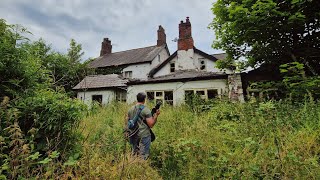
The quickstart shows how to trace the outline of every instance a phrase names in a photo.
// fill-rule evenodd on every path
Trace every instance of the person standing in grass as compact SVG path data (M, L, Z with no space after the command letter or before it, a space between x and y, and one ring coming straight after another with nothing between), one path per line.
M129 131L129 141L132 147L132 150L133 154L138 154L143 157L142 158L146 160L149 156L150 152L151 138L150 128L151 128L155 125L157 121L157 117L159 116L160 112L158 109L152 118L151 112L149 108L145 107L146 99L146 94L143 92L141 92L137 94L137 101L136 105L135 105L129 109L127 116L126 123L127 124L129 120L134 118L140 109L142 109L139 115L138 122L137 120L138 125L136 129L132 130Z

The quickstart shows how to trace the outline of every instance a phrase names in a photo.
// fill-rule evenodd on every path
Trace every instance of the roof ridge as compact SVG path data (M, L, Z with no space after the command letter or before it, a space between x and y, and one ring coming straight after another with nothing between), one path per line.
M149 46L137 48L125 50L124 51L120 51L111 53L112 54L121 53L129 51L137 50L146 48L157 47L157 45L152 45L154 46ZM110 54L105 54L108 55Z
M217 53L211 55L225 54L227 53L225 52L221 53Z

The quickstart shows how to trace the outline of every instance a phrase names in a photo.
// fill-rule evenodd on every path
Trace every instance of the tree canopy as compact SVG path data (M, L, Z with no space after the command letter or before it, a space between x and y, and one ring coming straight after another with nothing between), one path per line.
M320 4L318 0L218 0L213 5L212 10L215 16L209 27L215 30L217 39L213 42L213 47L225 50L228 54L228 60L232 59L239 60L240 57L246 57L247 61L247 65L254 67L263 63L272 63L277 67L281 64L293 62L299 62L304 64L310 74L316 75L320 73Z

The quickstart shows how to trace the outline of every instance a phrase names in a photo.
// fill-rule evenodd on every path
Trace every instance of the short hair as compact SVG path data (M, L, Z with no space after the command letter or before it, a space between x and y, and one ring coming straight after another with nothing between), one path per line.
M143 92L141 92L137 94L137 101L140 102L144 102L146 98L146 94Z

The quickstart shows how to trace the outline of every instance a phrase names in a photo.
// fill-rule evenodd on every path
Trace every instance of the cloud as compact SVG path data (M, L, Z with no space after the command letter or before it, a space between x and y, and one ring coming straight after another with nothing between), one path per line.
M167 36L167 41L170 51L174 52L177 46L176 42L170 41L178 36L178 26L179 22L189 16L192 24L192 32L196 47L208 53L219 52L211 48L212 41L214 40L214 31L207 29L208 24L212 21L213 17L211 10L212 2L208 1L190 0L174 0L176 1L164 0L160 1L154 0L93 0L89 1L79 0L58 1L52 0L35 0L31 1L19 0L2 0L0 3L0 17L5 19L11 24L20 24L29 29L33 34L32 38L37 39L42 38L53 45L52 46L56 51L66 52L71 38L82 44L85 55L84 59L91 57L98 57L102 39L107 36L112 42L114 52L119 51L146 46L155 45L156 43L158 25L162 25L165 29Z

